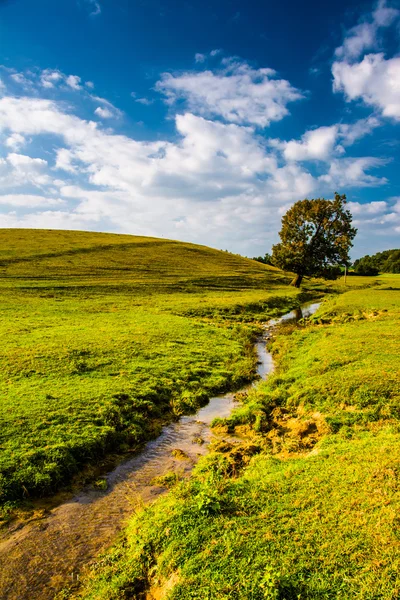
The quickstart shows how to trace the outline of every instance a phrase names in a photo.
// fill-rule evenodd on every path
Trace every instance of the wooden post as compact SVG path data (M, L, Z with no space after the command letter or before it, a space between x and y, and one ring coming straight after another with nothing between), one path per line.
M347 265L346 263L345 268L344 280L344 284L346 287L347 272Z

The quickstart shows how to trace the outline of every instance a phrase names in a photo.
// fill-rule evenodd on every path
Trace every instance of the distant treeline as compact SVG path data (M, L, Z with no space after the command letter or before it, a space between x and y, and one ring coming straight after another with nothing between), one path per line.
M352 266L352 270L350 270L349 274L360 275L367 275L372 276L381 273L400 273L400 249L386 250L388 251L379 252L371 256L367 255L355 261ZM263 256L253 257L253 259L261 263L269 265L273 265L272 257L268 252ZM341 268L338 265L337 270L337 275L340 275Z
M353 262L354 274L361 275L378 275L378 273L400 273L400 249L393 249L374 254L373 256L367 255Z
M272 260L272 256L269 254L267 253L263 256L253 257L253 261L254 260L261 263L269 265L273 265Z

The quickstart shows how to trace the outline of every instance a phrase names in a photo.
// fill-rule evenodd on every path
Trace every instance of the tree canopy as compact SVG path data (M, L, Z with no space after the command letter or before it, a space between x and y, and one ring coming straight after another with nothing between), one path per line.
M400 249L386 250L388 251L379 252L371 256L367 255L355 261L353 265L355 274L360 275L377 275L379 272L384 273L400 273Z
M349 265L349 251L357 231L352 225L352 214L345 208L347 196L336 193L333 200L327 200L322 198L301 200L295 203L282 218L282 228L279 234L282 241L272 247L272 256L274 264L282 269L294 272L296 276L292 284L299 287L304 276L319 276L327 279L336 277L339 270L339 265Z
M263 256L253 257L253 260L264 264L271 265L273 264L272 260L272 256L268 253L267 253Z

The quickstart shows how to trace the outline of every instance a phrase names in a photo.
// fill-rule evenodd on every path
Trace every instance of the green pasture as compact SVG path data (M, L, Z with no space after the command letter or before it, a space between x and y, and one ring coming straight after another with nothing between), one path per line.
M199 463L191 480L178 484L166 495L133 517L120 542L99 558L87 573L86 583L72 596L89 599L160 598L167 600L351 600L397 600L400 596L400 379L399 366L400 276L383 276L364 283L374 287L354 289L327 299L310 323L284 326L272 344L277 366L275 374L243 397L243 405L227 420L216 423L220 429L240 436L239 446L221 442Z
M1 298L0 399L0 501L6 514L15 501L53 493L89 464L103 459L111 453L135 449L158 430L164 419L197 409L211 394L240 386L254 376L256 360L252 346L257 321L298 305L303 296L287 285L288 279L282 272L245 258L205 247L166 240L107 234L34 230L0 230L0 284Z

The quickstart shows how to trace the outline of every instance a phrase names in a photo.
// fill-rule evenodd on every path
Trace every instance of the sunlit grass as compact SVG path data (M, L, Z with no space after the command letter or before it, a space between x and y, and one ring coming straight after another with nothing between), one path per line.
M400 596L400 380L399 366L400 276L378 278L378 287L360 290L353 289L326 302L308 326L286 325L272 346L278 366L274 376L248 393L242 408L222 424L232 432L246 436L237 450L222 445L200 462L191 481L178 484L171 492L133 518L121 542L99 559L89 572L84 586L76 596L88 599L115 599L134 594L143 598L148 589L166 600L238 599L320 600L324 599L395 600Z
M282 272L232 254L204 247L165 240L95 233L30 230L0 230L0 262L2 302L0 365L1 422L0 503L53 492L68 481L88 463L100 460L112 451L122 452L136 447L157 431L161 421L168 417L197 409L213 393L239 386L254 376L256 359L251 343L256 327L253 322L286 310L300 302L299 292L287 285L288 279Z

